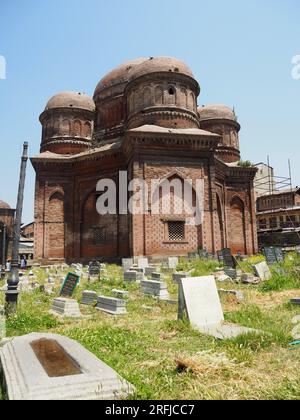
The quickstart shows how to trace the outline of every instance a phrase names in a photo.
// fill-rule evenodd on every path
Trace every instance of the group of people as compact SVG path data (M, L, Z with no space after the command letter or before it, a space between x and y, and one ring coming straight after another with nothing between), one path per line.
M26 256L23 256L21 259L20 266L21 270L27 270L27 261ZM6 263L6 271L10 272L11 270L11 262L9 259Z

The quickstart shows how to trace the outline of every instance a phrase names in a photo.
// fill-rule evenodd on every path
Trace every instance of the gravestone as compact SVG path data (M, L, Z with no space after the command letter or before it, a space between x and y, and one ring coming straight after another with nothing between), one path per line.
M243 334L252 333L256 331L233 324L225 324L223 312L215 280L213 276L206 276L208 277L189 278L181 280L183 297L189 320L194 328L205 334L207 334L219 339L231 339Z
M142 294L151 296L159 299L160 300L169 300L170 298L168 291L167 284L163 282L156 281L150 280L152 281L143 280L141 283L141 292Z
M219 262L223 263L224 261L224 259L222 251L217 251L217 254Z
M127 314L126 305L126 301L121 299L112 298L112 297L99 296L97 300L97 302L96 309L111 315L125 315Z
M148 258L138 258L137 260L137 264L138 268L143 269L144 269L149 266Z
M173 270L177 267L179 263L179 259L176 257L172 257L168 258L168 268Z
M57 298L53 300L52 307L50 313L61 317L72 318L78 318L82 317L82 315L80 311L78 302L75 300L70 299L66 298Z
M149 265L149 267L146 267L144 270L145 277L146 276L150 276L153 274L151 273L157 272L161 268L157 265Z
M124 273L124 282L139 282L143 280L144 278L144 274L136 271L128 271Z
M236 280L238 276L237 275L237 270L232 268L225 268L224 271L226 276L230 277L232 280Z
M277 263L277 257L275 252L275 248L271 247L265 247L263 250L263 252L267 262L267 264L272 265Z
M196 252L192 252L188 253L188 259L191 260L195 260L200 258L198 253Z
M89 277L99 278L100 276L101 271L100 264L98 261L90 261L88 271Z
M113 289L112 292L114 294L120 299L128 298L129 296L129 292L127 291L115 289Z
M266 262L262 262L260 263L253 266L253 267L257 276L259 277L261 281L269 281L272 277L271 271L270 270Z
M282 248L276 247L275 248L275 253L277 260L278 263L283 263L285 260L285 256L283 251Z
M62 297L71 298L78 284L79 284L80 278L79 276L73 273L68 273L65 279L60 292L60 296Z
M92 291L84 291L82 297L82 302L81 300L82 305L94 306L96 304L97 300L98 297L96 292Z
M239 302L244 300L244 296L243 292L235 290L232 290L220 289L218 290L219 294L223 295L234 296Z
M153 274L152 272L151 278L152 280L157 281L161 281L161 273L158 273L154 272Z
M183 272L179 273L174 273L173 276L173 281L175 284L179 284L181 279L190 277L191 274L186 272Z
M225 248L221 250L218 255L221 255L222 261L225 267L236 269L237 265L237 263L235 259L232 255L231 251L229 248Z
M206 249L202 249L200 248L198 252L200 259L207 260L209 259L209 254L207 250Z
M134 265L134 261L133 258L123 258L122 261L122 267L124 272L130 270L130 268Z
M66 337L54 334L33 333L28 335L12 339L0 349L0 358L3 374L7 397L10 401L26 401L87 400L122 400L127 398L135 392L134 387L123 379L112 369L88 351L77 342Z

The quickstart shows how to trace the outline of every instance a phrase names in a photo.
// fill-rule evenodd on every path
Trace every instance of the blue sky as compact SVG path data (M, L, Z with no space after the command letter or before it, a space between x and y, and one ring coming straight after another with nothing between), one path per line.
M299 144L300 140L300 80L296 81L291 77L293 56L300 54L300 0L226 0L184 0L25 0L0 0L0 55L4 56L7 63L6 80L0 80L0 140L1 144L0 167L0 198L15 206L19 172L19 161L23 141L30 141L30 155L38 154L41 130L38 118L50 96L58 92L66 90L84 91L92 96L96 84L105 73L119 64L132 58L164 55L177 57L187 62L193 70L202 88L199 104L222 103L234 106L242 126L241 141L243 158L255 163L266 160L268 153L278 175L288 175L287 160L291 158L295 186L300 184ZM27 175L24 222L33 220L34 172L29 163Z

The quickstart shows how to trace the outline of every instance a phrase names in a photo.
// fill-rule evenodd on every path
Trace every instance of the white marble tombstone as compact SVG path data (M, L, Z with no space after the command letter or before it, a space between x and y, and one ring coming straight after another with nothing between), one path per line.
M270 270L269 267L266 262L262 262L253 266L257 275L261 280L262 281L267 281L271 279L272 275Z
M234 338L242 334L250 333L256 332L250 329L231 324L224 324L224 316L214 276L206 276L208 277L184 278L181 280L187 313L192 326L201 332L220 339L229 339Z

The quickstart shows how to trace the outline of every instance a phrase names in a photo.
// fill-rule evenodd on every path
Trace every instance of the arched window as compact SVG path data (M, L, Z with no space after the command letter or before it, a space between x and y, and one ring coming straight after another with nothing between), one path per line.
M82 133L81 134L82 128L81 121L77 120L75 120L74 123L74 135L77 137L81 137Z
M151 91L150 87L146 87L143 92L143 102L144 106L150 106L152 103L152 98Z
M83 136L87 138L90 137L91 137L91 123L89 122L85 122L83 130Z
M71 128L71 126L69 120L65 119L64 119L62 123L62 130L61 128L62 135L69 136L70 136Z
M155 105L162 105L163 103L163 88L159 86L157 88L156 86L155 93Z

